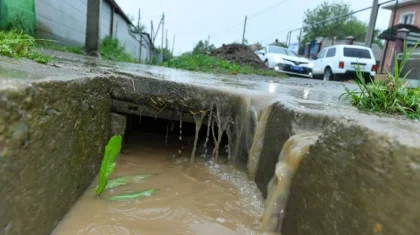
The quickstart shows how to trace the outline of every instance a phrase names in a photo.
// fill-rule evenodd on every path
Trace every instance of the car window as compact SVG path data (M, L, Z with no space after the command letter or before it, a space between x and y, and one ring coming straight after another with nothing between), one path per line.
M371 55L370 51L368 49L354 48L344 47L343 52L344 56L347 57L357 58L370 59L372 58Z
M299 57L299 55L292 51L288 49L280 47L269 47L269 53L285 55L297 57Z
M327 58L331 57L335 57L336 53L336 48L330 48L327 53L326 56Z
M287 49L279 47L269 47L269 53L279 54L283 55L287 55Z
M317 57L318 58L324 58L325 55L327 50L325 49L324 49L320 51Z
M260 49L260 53L261 52L265 54L267 53L267 49L268 48L264 47Z

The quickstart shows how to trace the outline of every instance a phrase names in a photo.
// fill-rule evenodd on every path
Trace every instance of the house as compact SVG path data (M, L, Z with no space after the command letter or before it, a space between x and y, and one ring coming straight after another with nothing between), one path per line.
M401 0L397 2L399 3L393 2L385 5L381 8L392 11L391 17L389 23L389 29L386 30L377 37L386 41L383 55L382 56L382 62L379 69L379 72L384 73L391 71L392 61L394 60L395 50L394 51L396 31L403 28L408 29L412 33L420 33L420 0Z

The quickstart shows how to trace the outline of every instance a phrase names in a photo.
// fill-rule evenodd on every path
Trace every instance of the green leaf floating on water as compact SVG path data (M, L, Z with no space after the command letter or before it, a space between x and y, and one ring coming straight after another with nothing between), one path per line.
M114 196L109 197L109 200L119 201L122 200L127 200L134 199L142 197L148 197L153 195L156 191L156 189L150 189L146 190L139 192L127 194Z
M111 175L115 168L115 160L119 153L120 153L122 144L122 137L118 135L112 137L105 148L104 158L103 158L100 170L99 177L98 185L96 191L97 196L101 195L105 189L107 185L109 176Z
M149 178L151 177L151 175L145 174L143 175L127 176L114 179L108 181L106 185L105 189L110 189L115 188L120 186L124 186L134 181L136 181ZM97 190L98 187L97 187L93 190Z

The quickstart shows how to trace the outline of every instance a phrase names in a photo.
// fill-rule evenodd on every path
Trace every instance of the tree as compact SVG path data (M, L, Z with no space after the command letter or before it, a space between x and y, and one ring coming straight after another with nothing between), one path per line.
M348 36L354 36L356 41L364 41L367 28L366 24L356 19L353 15L344 17L338 17L340 16L346 15L352 12L349 4L332 2L332 3L325 1L312 10L308 10L305 12L304 27L303 31L304 35L303 40L304 43L308 42L318 37L324 37L342 39ZM335 20L324 22L331 19Z
M211 46L207 40L204 41L200 40L194 48L193 50L193 54L204 54L210 51L215 49L215 47L212 43Z

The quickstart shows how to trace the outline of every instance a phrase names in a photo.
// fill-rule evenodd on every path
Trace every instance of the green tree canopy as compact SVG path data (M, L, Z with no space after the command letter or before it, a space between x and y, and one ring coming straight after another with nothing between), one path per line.
M333 19L340 16L342 16L351 13L352 11L349 4L333 2L332 3L325 1L314 9L305 11L304 28L304 33L303 42L308 42L318 37L324 37L342 39L348 36L353 36L358 41L364 41L367 29L367 25L357 19L354 15ZM331 19L335 20L324 22Z
M212 44L208 44L210 43L206 40L204 41L200 40L196 45L193 50L193 54L204 54L210 51L215 49L215 46Z

